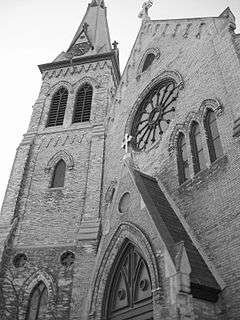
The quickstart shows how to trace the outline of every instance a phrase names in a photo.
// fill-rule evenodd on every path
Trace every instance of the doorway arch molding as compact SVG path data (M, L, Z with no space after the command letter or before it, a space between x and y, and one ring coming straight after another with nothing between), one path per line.
M91 291L88 320L106 320L103 316L104 308L104 294L108 279L109 274L114 263L125 241L128 241L134 245L142 254L148 266L152 284L153 298L153 305L162 301L163 295L162 274L151 244L144 232L132 223L122 223L117 229L113 236L106 247L100 263L97 267L92 283L92 289Z

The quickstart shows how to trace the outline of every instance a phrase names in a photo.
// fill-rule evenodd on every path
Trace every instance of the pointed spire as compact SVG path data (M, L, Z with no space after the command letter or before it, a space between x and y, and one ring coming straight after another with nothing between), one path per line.
M107 19L106 9L105 5L104 0L93 0L88 6L87 11L69 48L67 52L74 56L78 56L98 54L109 52L112 50Z

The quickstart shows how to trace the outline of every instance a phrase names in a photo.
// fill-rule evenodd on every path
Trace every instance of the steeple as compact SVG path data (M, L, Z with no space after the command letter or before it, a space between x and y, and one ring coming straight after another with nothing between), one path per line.
M112 51L111 43L108 25L107 18L107 10L105 6L104 0L93 0L89 4L85 15L70 45L66 53L60 55L55 61L63 60L62 58L70 57L74 57L87 56L108 53Z

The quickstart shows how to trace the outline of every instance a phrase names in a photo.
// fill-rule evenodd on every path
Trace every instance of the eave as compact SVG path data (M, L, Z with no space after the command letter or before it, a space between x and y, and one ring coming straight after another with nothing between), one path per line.
M120 72L119 67L115 53L116 52L110 52L101 54L94 55L81 57L68 60L66 60L55 62L44 64L38 65L38 67L41 73L45 71L52 70L74 66L88 63L92 63L100 61L109 60L113 61L112 62L116 77L117 83L119 83L121 76Z

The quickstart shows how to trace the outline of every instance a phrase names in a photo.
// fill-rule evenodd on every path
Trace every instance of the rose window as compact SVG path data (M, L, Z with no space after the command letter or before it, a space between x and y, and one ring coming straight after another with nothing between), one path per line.
M133 143L134 147L138 150L143 150L147 149L159 139L167 129L169 124L174 116L175 108L175 102L178 96L179 88L174 81L169 79L154 86L152 90L147 94L141 103L138 109L134 118L132 131L131 134L133 137Z

